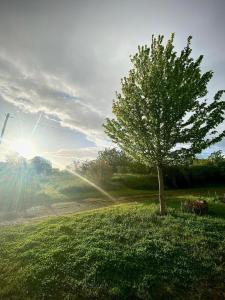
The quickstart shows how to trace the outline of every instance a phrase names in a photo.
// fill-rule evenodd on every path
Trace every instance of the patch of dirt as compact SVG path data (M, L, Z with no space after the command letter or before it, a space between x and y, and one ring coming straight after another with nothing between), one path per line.
M136 201L145 199L147 196L139 195L133 195L135 196L117 197L116 199L112 200L100 198L88 198L80 200L77 200L69 202L58 202L48 206L38 206L30 208L22 212L15 212L11 213L9 218L7 218L7 215L0 215L0 226L16 225L20 224L24 224L41 220L51 216L58 216L89 210L104 207L117 204Z

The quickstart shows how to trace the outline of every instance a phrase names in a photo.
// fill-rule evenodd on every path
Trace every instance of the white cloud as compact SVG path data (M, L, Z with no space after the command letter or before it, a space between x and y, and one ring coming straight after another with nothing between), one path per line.
M45 153L49 156L47 157L58 158L64 158L76 160L89 160L94 159L96 158L99 151L104 149L96 147L87 147L85 148L81 148L72 150L70 149L61 149L55 152L47 152Z
M86 135L87 138L98 144L101 144L105 142L105 138L102 127L102 124L104 120L104 114L97 109L93 107L89 98L82 90L67 82L63 79L51 74L43 73L39 71L29 73L25 68L12 62L5 57L1 56L0 59L1 72L0 81L0 94L3 99L31 113L41 112L58 118L61 126L79 131Z
M46 152L44 153L44 157L45 157L51 161L53 165L54 166L61 169L64 169L64 167L69 165L74 161L81 162L87 160L92 160L96 158L98 154L98 152L104 149L103 147L85 147L87 148L69 149L61 149L57 151Z

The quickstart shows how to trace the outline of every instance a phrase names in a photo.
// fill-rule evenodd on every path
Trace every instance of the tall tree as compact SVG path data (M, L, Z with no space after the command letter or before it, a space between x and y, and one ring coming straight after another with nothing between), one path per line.
M130 162L130 158L127 157L124 152L115 148L105 148L104 150L99 152L98 155L98 159L106 161L111 167L113 171L113 172L117 172L123 167L127 166Z
M147 165L154 165L158 170L159 193L160 211L163 216L166 212L164 192L163 171L165 165L176 164L193 157L204 149L221 140L225 135L225 131L219 133L215 128L224 121L225 102L221 100L223 90L218 91L210 103L204 98L207 93L207 85L213 75L212 71L202 73L200 67L203 58L203 54L196 59L191 58L191 36L188 37L186 46L178 55L174 48L174 33L164 46L163 42L163 36L152 36L151 46L139 46L138 51L131 59L133 67L130 71L128 76L121 80L121 93L117 93L114 101L112 110L115 118L106 120L104 127L109 137L123 149L125 153Z

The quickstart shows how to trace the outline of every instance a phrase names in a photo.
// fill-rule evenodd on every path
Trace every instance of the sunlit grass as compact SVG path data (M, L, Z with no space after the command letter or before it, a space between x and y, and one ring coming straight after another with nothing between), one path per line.
M182 213L171 207L166 217L159 217L158 212L158 205L143 201L138 203L122 204L108 208L104 208L68 216L51 218L47 221L34 224L13 227L1 228L0 233L1 244L0 251L0 299L33 299L37 296L43 299L195 299L204 299L220 295L225 287L224 249L225 245L225 220L216 216L202 217Z

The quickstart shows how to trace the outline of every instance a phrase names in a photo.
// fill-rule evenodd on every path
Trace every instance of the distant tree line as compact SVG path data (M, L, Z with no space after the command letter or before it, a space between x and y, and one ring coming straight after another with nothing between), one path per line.
M168 166L165 170L164 177L166 186L170 188L185 188L198 186L217 185L225 183L225 160L222 151L215 151L206 158L202 159L197 158L184 162L181 164ZM99 152L97 157L95 160L80 162L76 161L69 167L73 170L85 176L99 184L105 184L110 181L115 174L143 174L150 175L153 177L157 177L157 173L154 168L148 167L145 165L135 161L130 158L121 150L115 148L111 148Z
M172 166L166 169L165 174L165 181L168 186L174 188L183 188L203 186L225 184L225 160L222 154L222 151L216 151L204 159L194 159L191 164L184 166Z
M96 159L88 161L76 161L67 168L68 170L60 170L53 168L51 162L42 157L37 156L30 160L17 156L9 156L5 162L0 162L0 214L6 211L23 211L32 206L47 205L55 201L54 195L45 191L49 184L54 190L54 183L62 193L73 197L74 193L92 191L92 187L78 183L77 178L68 172L69 170L87 178L105 189L112 190L124 188L146 190L157 189L158 185L157 174L156 170L132 159L125 154L125 152L116 148L107 148L103 151L100 151ZM209 157L202 159L195 158L182 164L170 166L165 169L164 177L165 184L167 188L184 188L225 184L225 160L220 150L212 153Z
M0 213L6 211L14 211L12 210L20 211L27 208L32 206L37 201L40 196L40 187L41 183L47 181L46 177L52 175L56 170L52 168L51 162L41 157L37 156L30 160L26 160L25 158L18 156L13 155L7 157L6 161L0 163Z

